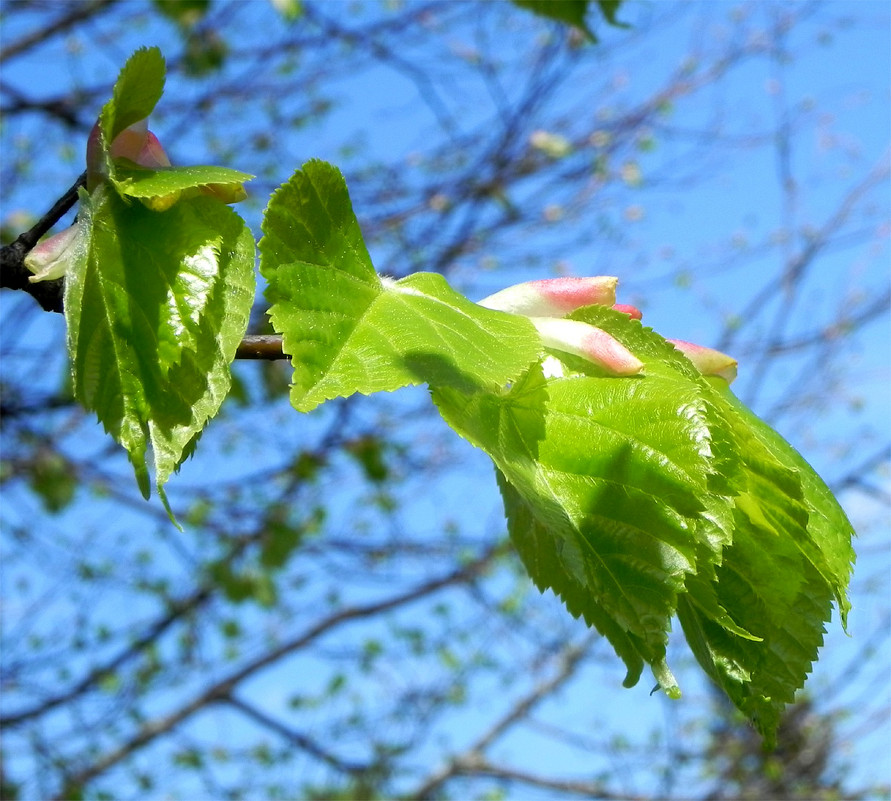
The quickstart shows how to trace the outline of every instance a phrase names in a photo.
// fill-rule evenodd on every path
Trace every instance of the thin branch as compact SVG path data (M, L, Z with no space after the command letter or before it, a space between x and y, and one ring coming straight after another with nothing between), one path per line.
M515 768L496 765L486 760L463 765L459 775L466 777L487 777L507 783L517 783L562 793L576 795L589 799L595 798L601 801L649 801L650 796L634 796L623 793L615 793L604 789L599 781L591 781L551 778Z
M873 298L868 304L864 304L856 313L849 316L842 316L830 326L824 326L817 330L803 334L796 338L783 341L778 341L766 348L765 353L770 356L774 356L804 350L816 345L820 345L854 330L858 330L876 318L885 316L891 303L891 289Z
M775 296L781 286L793 285L800 281L803 274L838 232L853 212L857 205L868 192L886 182L891 172L891 151L886 151L865 178L850 189L832 214L817 231L810 236L805 246L786 268L779 281L773 279L756 294L738 316L744 320L751 320ZM727 328L717 345L718 350L731 351L738 329Z
M0 107L0 112L4 115L11 115L26 112L32 112L45 114L58 120L69 129L78 129L85 125L78 115L85 104L82 95L72 93L66 96L37 100L27 96L16 88L0 80L0 90L11 98L9 102Z
M854 487L865 490L881 498L883 494L888 497L884 492L865 483L865 477L885 463L891 462L891 446L886 445L849 470L847 474L832 483L833 492L839 493L847 489Z
M289 358L282 350L282 335L246 335L236 350L235 359L258 360L272 360Z
M245 701L233 695L229 695L223 700L230 705L263 726L270 729L293 745L340 771L345 773L356 774L365 772L370 769L368 765L343 760L320 746L306 735L288 727L279 721Z
M211 596L211 590L205 586L172 606L166 614L154 623L137 639L131 643L112 659L103 665L92 670L74 686L64 692L51 697L30 708L0 718L0 728L7 729L49 712L53 709L71 701L93 687L103 678L114 674L116 670L157 640L163 633L182 617L192 612L204 604Z
M578 666L596 637L590 636L582 643L564 652L559 671L548 680L537 685L523 698L460 755L452 758L445 766L431 776L407 797L420 801L431 797L452 778L474 774L493 775L491 771L495 770L484 757L484 751L510 728L527 718L531 711L573 676ZM586 784L586 790L570 790L584 794L590 794L593 786ZM515 778L520 781L520 774L516 771ZM536 784L532 779L527 783Z
M69 12L61 17L51 24L39 27L30 34L7 46L0 53L0 62L4 61L22 54L52 37L80 23L97 13L114 5L118 0L92 0L92 2L71 4Z
M234 690L241 682L284 657L309 645L332 630L344 624L372 617L412 603L450 586L471 580L484 570L496 556L506 550L503 544L488 549L478 558L459 569L403 593L375 603L345 608L323 619L302 634L282 644L243 666L227 677L215 683L170 714L147 721L133 737L117 748L99 757L90 765L68 776L59 797L63 799L81 794L77 791L91 781L210 704L229 701Z

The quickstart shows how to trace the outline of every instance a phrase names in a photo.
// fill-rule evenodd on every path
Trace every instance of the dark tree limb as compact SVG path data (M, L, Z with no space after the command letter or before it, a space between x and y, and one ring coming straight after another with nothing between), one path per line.
M352 774L359 774L371 770L371 765L345 760L328 750L322 747L307 735L287 726L280 721L255 706L232 694L230 694L221 699L262 726L271 730L294 746L310 754L320 761L325 763L343 773Z
M84 171L77 180L40 220L29 230L23 233L11 244L3 246L0 252L0 287L25 291L36 299L44 310L61 313L63 309L63 297L64 283L62 279L33 283L29 280L32 275L24 263L26 257L43 235L47 233L77 202L79 188L85 185L86 175Z

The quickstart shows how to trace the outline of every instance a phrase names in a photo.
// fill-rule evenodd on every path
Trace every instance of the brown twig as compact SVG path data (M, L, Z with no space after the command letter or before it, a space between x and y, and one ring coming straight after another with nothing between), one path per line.
M0 287L21 290L33 296L45 311L63 312L64 283L62 279L33 283L29 280L32 274L25 265L25 258L38 242L77 202L79 189L86 183L86 174L84 171L72 186L58 199L47 213L30 229L22 234L13 242L0 248Z
M364 605L344 608L319 621L303 633L270 650L198 693L194 698L171 713L146 721L135 735L123 744L98 757L93 763L68 776L59 798L70 798L92 780L165 733L173 729L200 709L215 703L231 703L233 691L244 681L286 656L304 648L328 633L346 624L406 606L448 587L473 580L490 565L493 559L504 552L506 546L502 543L486 550L475 559L453 571L402 593Z
M282 335L246 335L236 350L235 358L251 360L272 360L288 358L282 348Z

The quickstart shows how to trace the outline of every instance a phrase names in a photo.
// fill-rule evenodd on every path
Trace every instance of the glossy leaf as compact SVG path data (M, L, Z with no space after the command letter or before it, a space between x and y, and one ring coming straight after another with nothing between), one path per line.
M664 655L671 617L677 612L692 650L704 668L770 741L783 707L803 685L819 649L834 594L844 611L852 531L840 508L809 466L774 432L752 418L719 379L704 379L657 334L610 310L590 306L571 315L608 331L645 363L643 376L607 378L589 363L560 354L559 369L550 364L550 379L537 369L505 392L465 395L452 389L436 390L433 396L446 420L461 434L488 453L496 464L511 536L535 583L560 595L569 610L606 635L628 669L626 684L634 684L646 662L667 694L679 694Z
M328 399L352 394L394 390L407 385L425 383L471 389L480 386L496 388L517 377L538 357L540 345L531 323L524 318L482 308L452 290L440 275L419 273L398 281L380 278L374 270L351 205L345 181L337 169L323 162L311 161L273 195L264 217L260 269L269 284L267 294L273 328L283 334L283 350L292 357L294 369L291 398L296 409L306 412Z
M715 471L718 463L710 427L710 409L696 373L660 338L619 312L591 307L579 315L614 334L623 328L634 334L623 341L645 364L645 375L623 378L599 374L596 367L577 362L588 374L567 369L565 376L545 379L539 367L504 393L467 396L452 390L435 390L434 399L449 425L491 455L501 476L511 535L532 577L541 588L551 587L575 615L582 616L610 640L628 668L627 684L635 684L643 663L649 663L660 684L670 695L679 692L665 662L665 646L678 599L689 573L711 574L732 534L732 507L727 496L710 490L727 482Z
M770 743L783 710L802 686L823 641L824 623L829 621L833 598L839 606L843 624L850 606L846 593L853 555L851 540L854 532L842 510L818 475L790 445L740 403L720 380L712 380L720 406L723 402L724 424L732 434L743 465L736 501L734 540L709 587L695 586L679 608L679 616L689 643L702 666L752 720ZM712 594L725 607L733 610L737 621L760 639L748 642L704 619L696 602L702 590Z
M159 490L189 451L208 419L217 412L230 386L229 364L245 331L253 298L254 240L242 220L224 205L210 198L194 198L161 214L124 201L104 183L90 195L81 192L80 222L86 234L80 256L68 270L65 292L65 307L75 395L86 408L94 410L107 430L127 449L143 494L149 496L147 450L151 445L157 486Z
M732 393L724 382L713 380L712 385L723 395L730 408L727 415L732 419L735 414L740 423L747 427L749 434L780 463L794 469L800 479L803 503L808 513L807 536L800 541L799 547L825 580L830 584L844 625L851 607L846 592L855 559L853 544L854 530L845 513L826 484L801 455L772 428L757 417Z
M460 434L492 457L503 496L510 534L535 584L558 593L573 614L582 617L609 640L627 667L626 685L635 684L647 663L664 692L675 697L680 691L665 658L673 617L678 616L694 654L712 677L770 740L782 709L804 682L821 643L833 596L846 612L845 590L850 570L850 527L834 499L813 471L777 434L756 419L729 392L726 379L702 376L701 350L680 350L627 314L599 305L580 307L563 319L549 318L531 332L528 317L478 308L454 293L439 276L420 273L398 281L378 277L372 267L340 173L328 165L311 161L276 193L266 212L260 269L269 282L272 321L294 358L293 404L308 411L328 398L427 381L443 418ZM565 347L566 337L544 336L556 325L598 331L636 359L635 374L617 375L583 350Z

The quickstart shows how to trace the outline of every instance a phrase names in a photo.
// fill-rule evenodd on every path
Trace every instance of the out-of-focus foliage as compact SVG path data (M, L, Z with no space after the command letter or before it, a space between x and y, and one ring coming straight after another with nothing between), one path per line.
M517 6L528 10L545 17L574 26L584 32L593 43L598 41L588 20L588 15L591 8L596 8L609 24L618 27L626 27L616 18L616 14L623 0L596 0L595 4L587 0L512 0Z

